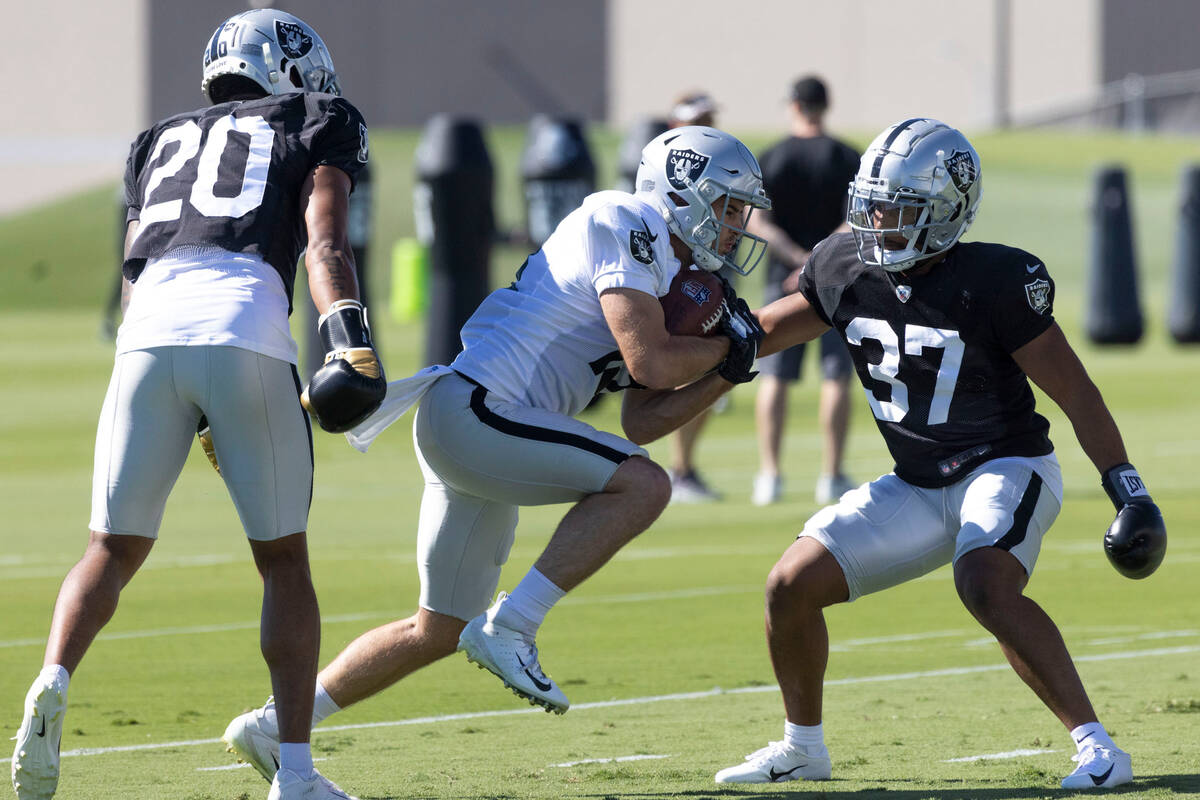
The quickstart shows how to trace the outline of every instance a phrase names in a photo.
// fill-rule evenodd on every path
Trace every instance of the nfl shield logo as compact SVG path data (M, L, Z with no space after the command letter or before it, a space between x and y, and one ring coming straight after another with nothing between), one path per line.
M703 306L709 299L711 294L711 290L701 282L694 279L688 279L683 282L680 288L682 293L696 302L698 306Z
M275 19L275 29L276 37L282 50L289 58L298 59L306 55L311 49L313 45L313 40L311 36L307 35L299 25Z
M697 181L710 160L709 156L699 154L689 148L684 150L671 150L668 155L667 162L667 176L669 184L676 189L684 189L689 184Z
M896 295L901 302L901 303L905 303L910 299L912 292L911 286L903 285L898 285L895 287Z
M1031 308L1038 314L1044 314L1050 307L1050 295L1051 285L1046 279L1039 279L1031 283L1025 285L1025 290L1028 302Z

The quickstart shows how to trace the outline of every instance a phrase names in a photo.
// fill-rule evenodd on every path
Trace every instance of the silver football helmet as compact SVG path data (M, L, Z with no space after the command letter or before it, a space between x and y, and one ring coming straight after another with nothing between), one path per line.
M312 28L296 16L276 9L265 8L247 11L232 16L215 30L204 50L202 91L209 102L214 102L210 90L212 81L219 76L238 75L250 79L271 95L302 91L324 92L337 95L341 94L331 57L322 40Z
M696 265L708 271L715 271L726 265L742 275L748 274L766 251L766 241L745 231L746 225L753 208L769 209L771 204L763 188L761 169L755 157L737 138L711 127L688 126L665 131L644 147L636 177L635 192L661 213L670 231L690 248ZM730 201L745 202L739 225L730 224L726 215ZM720 252L721 233L726 230L735 231L735 242L727 253Z
M862 156L858 172L849 188L850 199L847 220L854 233L860 260L866 265L879 266L892 273L907 270L920 261L948 250L961 238L976 217L982 193L980 158L962 132L934 119L916 118L890 126L872 142Z

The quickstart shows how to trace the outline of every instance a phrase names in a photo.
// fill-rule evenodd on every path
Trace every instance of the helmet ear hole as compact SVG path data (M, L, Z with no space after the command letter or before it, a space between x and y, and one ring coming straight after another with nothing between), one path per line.
M688 201L676 192L669 192L667 195L674 203L678 207L684 207L688 205Z

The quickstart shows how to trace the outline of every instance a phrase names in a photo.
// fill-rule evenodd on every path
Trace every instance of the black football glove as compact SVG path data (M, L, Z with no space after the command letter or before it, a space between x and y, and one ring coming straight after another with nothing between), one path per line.
M327 352L324 364L313 376L301 397L302 404L324 430L331 432L343 432L360 423L378 408L386 394L386 382L381 364L371 342L364 308L358 300L337 300L319 320L319 331Z
M1151 498L1135 468L1130 463L1121 463L1105 471L1102 476L1102 486L1117 510L1117 515L1104 536L1104 547L1106 555L1116 570L1126 577L1137 579L1146 578L1155 571L1164 559L1167 542L1167 534L1161 512Z
M758 349L765 334L762 328L743 299L727 294L725 300L726 312L723 316L720 324L722 333L730 339L730 348L725 359L717 368L717 373L723 378L731 383L738 384L751 381L758 373L752 369L757 355Z
M205 415L202 414L198 423L197 430L198 439L204 453L219 476L221 472L217 459L211 431L209 424Z

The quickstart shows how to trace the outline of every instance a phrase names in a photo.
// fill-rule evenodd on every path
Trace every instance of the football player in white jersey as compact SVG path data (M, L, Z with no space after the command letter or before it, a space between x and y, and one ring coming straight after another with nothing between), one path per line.
M765 608L768 647L785 705L784 736L714 776L719 784L829 779L832 768L822 729L823 680L830 644L822 609L903 583L952 563L954 586L963 605L996 640L1013 669L1072 735L1076 766L1062 781L1063 788L1089 791L1132 781L1131 755L1117 747L1099 720L1056 624L1025 591L1046 536L1062 505L1062 477L1044 417L1036 412L1031 380L1064 411L1118 513L1105 538L1105 552L1119 572L1145 578L1159 566L1167 545L1164 519L1129 460L1119 430L1095 385L1053 317L1054 283L1041 260L1023 250L995 243L959 241L976 216L982 192L980 159L964 134L936 120L915 117L887 128L867 148L850 188L849 232L833 234L815 246L799 277L799 290L757 312L767 333L761 350L771 353L834 329L845 340L882 434L896 463L892 472L849 492L811 517L768 577Z
M179 476L201 419L210 423L205 441L238 511L264 584L261 647L279 705L282 744L268 799L346 800L349 796L313 769L309 737L321 623L307 559L306 528L312 489L312 436L305 405L326 429L345 430L370 413L384 397L385 383L365 325L347 233L347 205L354 177L367 161L366 127L356 109L340 97L332 62L321 38L304 21L284 12L264 8L234 16L217 28L205 49L202 90L212 105L165 119L141 134L131 149L125 176L128 222L123 273L133 288L117 339L116 358L96 437L90 536L85 553L62 582L40 673L29 690L12 760L12 781L19 800L48 800L56 790L68 685L91 642L116 610L119 594L148 555L156 539L168 494ZM310 294L319 311L328 356L302 397L295 367L297 348L288 327L297 257L306 244ZM231 130L247 145L227 148Z
M756 159L738 139L710 127L688 127L665 132L645 147L634 194L609 190L589 196L521 267L512 285L489 295L461 331L464 349L451 365L426 369L412 379L392 384L381 411L350 437L362 447L424 393L414 420L414 439L426 484L420 512L418 550L421 590L417 614L364 633L319 674L314 721L376 693L421 667L460 649L530 702L562 714L569 700L541 668L534 636L550 608L657 518L670 498L670 478L639 446L667 433L702 410L731 385L749 380L760 331L744 303L733 296L722 334L703 338L668 334L660 300L681 268L749 270L761 255L763 243L744 232L751 209L769 207ZM519 506L573 502L534 566L510 593L489 606L514 537ZM246 758L269 771L277 738L271 704L234 719L226 736ZM574 418L598 392L626 390L621 421L626 438L597 430Z

